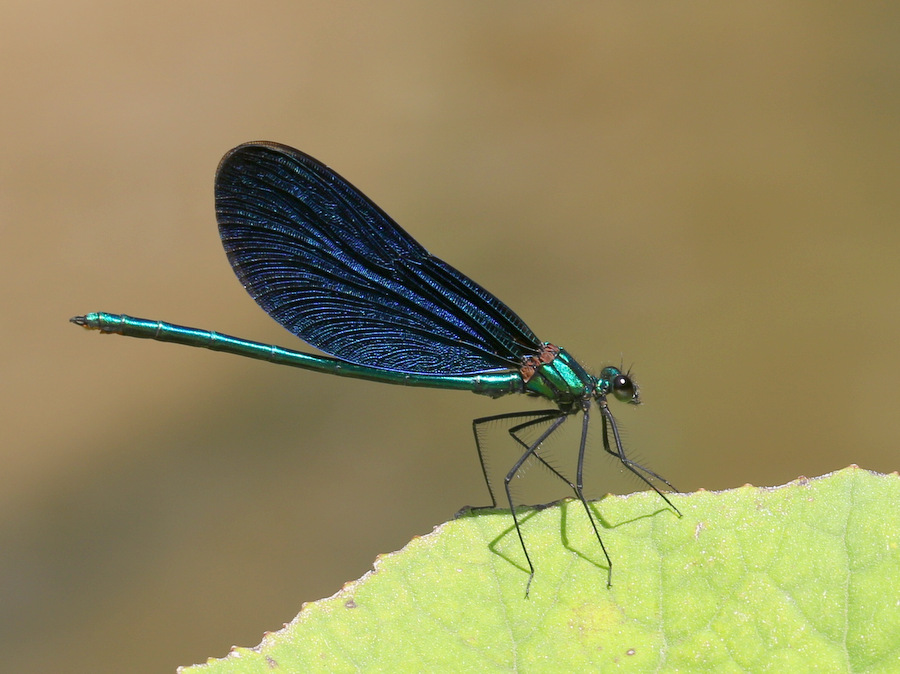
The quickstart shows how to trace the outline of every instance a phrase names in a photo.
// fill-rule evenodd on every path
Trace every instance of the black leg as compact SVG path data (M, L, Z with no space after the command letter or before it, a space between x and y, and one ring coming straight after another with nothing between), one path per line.
M540 417L517 425L510 428L508 432L513 439L523 448L527 450L531 445L520 437L519 433L533 426L553 420L565 413L558 410L550 410L549 413ZM575 484L559 471L538 453L537 449L535 449L534 456L539 462L574 491L577 493Z
M593 514L583 494L583 471L589 422L590 409L589 404L584 406L583 411L583 423L578 456L576 482L575 491L577 496L584 508L607 562L607 587L611 587L611 582L612 562L601 536Z
M670 487L674 491L678 491L666 479L649 469L629 459L625 454L616 422L604 400L599 405L602 415L602 434L604 451L618 458L625 467L649 486L681 517L680 512L665 495L647 476L654 478ZM609 437L610 430L612 433L616 448L615 452L611 447Z
M563 413L558 410L543 410L534 412L528 411L508 413L484 417L473 420L472 427L479 459L484 478L491 498L491 508L497 508L497 502L487 469L479 431L482 425L492 422L513 419L529 418L532 420L510 428L509 432L515 440L527 450L530 446L515 435L513 431L535 424L555 419ZM539 455L537 458L574 489L574 485L545 462Z
M520 527L516 513L510 489L510 483L525 462L533 455L540 446L566 419L568 415L562 412L558 412L559 416L554 420L549 428L541 434L537 440L533 443L514 465L504 479L504 486L507 498L513 517L515 526L530 572L525 593L527 599L535 572Z

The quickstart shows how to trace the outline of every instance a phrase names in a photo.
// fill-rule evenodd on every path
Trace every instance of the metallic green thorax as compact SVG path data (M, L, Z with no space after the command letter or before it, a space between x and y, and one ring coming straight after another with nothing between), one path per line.
M571 408L576 402L592 396L598 384L598 380L590 374L563 349L545 343L545 347L551 347L559 352L550 361L541 365L527 381L525 385L526 392L533 395L537 395L550 399L564 409Z

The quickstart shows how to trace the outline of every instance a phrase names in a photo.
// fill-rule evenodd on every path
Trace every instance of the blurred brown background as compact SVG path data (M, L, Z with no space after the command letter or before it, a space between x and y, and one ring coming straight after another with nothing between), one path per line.
M778 484L855 464L885 472L899 468L900 296L900 5L868 2L554 4L518 3L99 2L4 3L0 11L2 302L3 385L0 490L0 648L7 671L166 671L251 644L293 617L303 602L327 596L369 569L373 559L446 520L462 506L486 501L468 423L477 416L524 408L523 401L494 401L463 393L407 389L334 378L193 349L86 333L66 322L74 314L102 309L167 320L300 348L301 344L261 312L237 282L217 241L211 183L220 155L239 142L266 138L296 146L330 164L366 192L429 249L478 280L516 310L542 338L561 344L587 365L632 364L647 404L635 410L616 409L632 450L683 490ZM610 478L594 491L629 491L642 485Z

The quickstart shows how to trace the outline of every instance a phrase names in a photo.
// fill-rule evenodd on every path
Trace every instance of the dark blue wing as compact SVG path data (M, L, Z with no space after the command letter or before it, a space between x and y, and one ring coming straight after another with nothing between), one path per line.
M541 342L516 314L481 286L425 250L376 205L343 178L313 158L287 146L264 142L241 145L228 153L219 165L216 180L216 208L221 238L233 268L246 289L265 311L291 332L326 353L350 362L372 367L414 373L455 375L518 367L522 356L538 352Z

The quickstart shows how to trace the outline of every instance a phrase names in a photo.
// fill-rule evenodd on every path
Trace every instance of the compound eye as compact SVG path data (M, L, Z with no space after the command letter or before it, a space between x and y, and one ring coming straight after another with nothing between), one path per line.
M628 376L624 374L619 374L612 379L612 391L614 396L619 400L623 402L630 402L634 401L637 395L636 386Z

